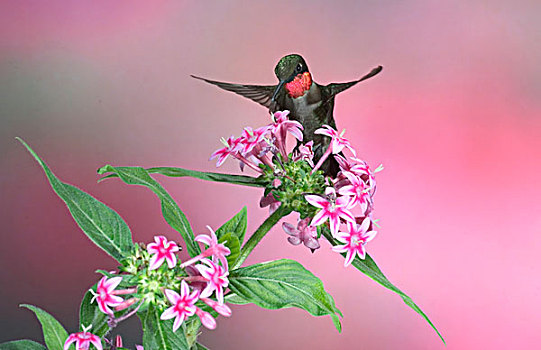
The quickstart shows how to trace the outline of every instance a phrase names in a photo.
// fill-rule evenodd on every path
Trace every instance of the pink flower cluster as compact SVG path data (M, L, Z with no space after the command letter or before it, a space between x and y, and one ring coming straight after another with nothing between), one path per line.
M317 236L317 226L328 221L333 237L342 244L333 248L336 252L346 253L345 267L351 264L356 255L364 260L366 253L365 244L375 237L371 215L376 185L374 174L383 168L372 171L364 160L357 158L357 153L347 138L344 137L345 130L340 133L329 125L324 125L314 133L332 138L329 147L314 165L313 141L298 146L290 158L293 162L304 160L312 167L311 174L315 174L329 156L333 156L339 165L340 171L335 178L330 178L324 195L308 194L304 196L309 204L319 209L313 218L306 218L299 220L296 226L286 222L281 226L289 236L288 241L294 245L303 244L313 251L320 247ZM262 163L268 165L275 171L275 175L288 177L288 175L275 168L271 158L279 154L284 162L290 159L286 149L286 137L289 132L299 141L303 141L302 124L288 119L289 110L273 114L273 123L257 129L245 128L240 138L231 137L223 142L225 147L214 152L210 159L217 158L217 166L221 165L230 154L241 162L241 169L245 164L261 174L265 171L258 166ZM272 214L281 204L271 191L259 201L261 207L269 207ZM282 182L276 177L272 183L272 187L278 188ZM285 169L277 156L280 165ZM351 155L345 156L346 151Z
M224 292L228 285L228 265L226 257L231 252L224 244L218 243L218 238L212 229L208 227L210 231L210 236L206 235L198 235L195 240L209 246L201 254L179 265L185 269L189 276L185 278L181 281L180 293L170 289L165 289L164 294L172 305L161 314L160 319L165 320L174 318L173 327L173 331L176 331L187 318L195 314L199 317L203 325L210 329L216 329L216 322L213 316L195 305L198 300L201 300L212 308L219 314L226 317L231 316L231 310L228 306L224 304ZM208 298L214 294L218 301Z
M250 127L246 127L239 138L231 136L227 140L221 139L225 147L217 150L212 154L210 159L217 158L217 162L216 166L220 166L230 155L236 158L240 161L241 170L245 165L260 173L264 172L258 165L262 163L274 168L272 161L272 156L278 153L282 155L283 159L287 159L288 155L286 149L286 137L288 132L299 141L303 140L302 126L299 122L288 119L289 110L274 113L272 123L254 130Z
M373 205L373 197L376 186L374 175L381 167L372 172L366 162L356 157L356 153L349 141L343 136L345 132L339 133L328 125L324 125L321 129L316 130L315 133L328 136L332 139L329 147L314 168L314 172L332 153L341 168L335 179L331 179L332 186L327 187L324 195L305 195L306 201L319 210L312 219L309 226L315 228L328 220L331 232L334 238L343 244L332 247L335 252L346 253L345 266L349 266L357 254L363 260L366 254L365 244L374 238L377 232L373 230L373 223L371 217ZM347 148L353 155L348 157L339 154Z
M174 318L173 328L174 332L179 328L183 321L195 314L200 318L203 325L210 329L216 328L216 322L210 313L204 311L194 304L199 300L203 301L221 315L228 317L231 315L231 310L224 302L224 292L228 285L228 265L226 257L231 251L223 244L218 242L218 238L209 226L210 235L198 235L195 240L209 246L201 254L179 265L186 270L188 277L183 277L180 288L180 295L176 290L164 289L165 296L172 305L162 313L161 318L163 320ZM136 288L121 290L115 290L122 281L121 275L112 278L104 277L99 281L96 292L90 290L94 295L92 302L96 301L101 311L114 318L114 314L110 307L114 307L117 311L122 310L134 304L139 299L133 298L124 301L119 295L128 294L137 292ZM147 252L151 255L148 270L157 270L165 261L169 269L175 268L177 261L176 254L180 249L174 241L169 241L163 236L155 236L155 242L147 245ZM214 295L217 300L209 299Z

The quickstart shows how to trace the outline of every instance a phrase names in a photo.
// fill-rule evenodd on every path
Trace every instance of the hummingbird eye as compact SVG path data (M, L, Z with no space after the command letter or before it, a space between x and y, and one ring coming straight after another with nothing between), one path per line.
M303 64L299 63L296 68L296 72L301 72L302 70L302 65Z

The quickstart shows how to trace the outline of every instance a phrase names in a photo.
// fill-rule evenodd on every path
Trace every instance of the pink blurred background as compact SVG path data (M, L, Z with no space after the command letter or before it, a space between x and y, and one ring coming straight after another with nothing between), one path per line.
M323 84L356 79L380 63L384 72L337 97L334 118L371 166L383 163L386 169L379 174L375 213L383 228L367 248L389 278L415 300L443 333L450 349L488 349L531 348L541 340L541 225L540 212L541 88L540 1L474 1L344 2L339 5L328 1L223 2L49 1L3 1L0 5L0 220L2 227L0 254L0 342L23 337L42 341L39 324L28 310L17 308L20 303L35 304L55 315L71 331L76 331L78 305L85 290L100 277L93 270L115 268L115 262L85 238L49 186L39 166L13 137L22 136L63 180L84 189L118 211L128 222L137 241L150 241L157 232L179 240L178 234L162 220L158 202L148 190L112 180L97 184L96 168L105 165L179 166L208 171L216 170L207 157L219 146L219 137L239 134L244 125L261 126L269 121L265 110L253 102L191 79L189 73L230 82L274 84L273 67L282 55L295 52L304 55L316 81ZM286 257L296 259L321 278L343 312L343 334L336 333L329 318L315 318L297 309L270 311L251 306L233 307L233 318L219 319L217 331L205 331L200 340L212 349L445 349L433 330L396 296L352 268L343 269L342 260L325 245L315 254L288 244L284 233L276 227L249 259L250 263ZM159 178L179 203L197 233L206 232L205 225L217 227L246 204L252 232L268 213L258 208L259 190L184 179ZM129 346L138 342L137 320L119 328ZM229 160L220 171L239 173L236 163Z

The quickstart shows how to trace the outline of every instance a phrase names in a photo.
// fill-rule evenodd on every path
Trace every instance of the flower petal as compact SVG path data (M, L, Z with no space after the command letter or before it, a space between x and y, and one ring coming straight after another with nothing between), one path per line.
M348 245L339 245L332 247L332 249L334 252L343 253L341 252L346 252L348 249L345 247Z
M178 315L178 312L176 311L175 304L167 309L160 315L160 319L163 320L171 319L172 318Z
M176 332L177 330L181 325L185 318L185 314L184 316L183 314L176 317L173 326L173 332Z
M167 262L169 268L174 268L177 262L176 255L172 254L169 254L165 256L165 258Z
M352 250L348 250L346 254L346 258L344 262L344 267L346 267L350 265L353 260L355 256L355 253L352 252Z
M74 333L75 334L70 334L66 340L64 344L64 350L68 350L71 344L77 341L78 339L76 334Z
M322 224L327 220L328 216L326 211L324 210L320 210L314 217L311 222L310 225L313 226L318 226Z
M154 270L160 267L164 261L165 259L165 257L164 256L160 256L157 254L156 254L152 256L149 262L149 270Z
M212 242L212 238L205 234L200 234L194 238L194 240L202 243L208 246L210 246Z
M169 289L165 289L164 292L164 293L169 301L173 304L176 304L181 298L181 297L178 293L174 291ZM182 288L182 282L187 283L183 280L181 283L181 290Z
M93 334L92 334L89 340L98 350L103 350L101 340L99 337Z
M286 234L293 236L297 236L299 234L299 230L296 229L292 224L285 222L283 224L282 222L282 227Z
M365 233L368 229L370 225L371 221L369 217L366 217L361 224L360 227L359 231L363 233Z
M376 236L377 232L378 231L371 231L367 232L362 236L365 238L365 242L369 242L370 241Z
M299 245L301 243L301 239L297 237L288 237L287 239L289 243L291 243L293 245Z
M324 198L318 195L305 195L305 200L306 198L307 202L316 207L320 208L324 208L328 206L329 202Z
M104 285L106 289L109 293L115 289L121 282L122 281L122 277L118 276L117 277L109 278L104 284Z

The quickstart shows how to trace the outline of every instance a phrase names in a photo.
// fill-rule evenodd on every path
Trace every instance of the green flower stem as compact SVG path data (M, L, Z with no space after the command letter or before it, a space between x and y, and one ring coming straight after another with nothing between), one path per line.
M242 248L239 256L235 264L231 269L233 270L241 266L242 264L257 245L269 231L281 218L289 214L292 210L284 208L281 205L276 211L265 220L249 239Z

